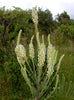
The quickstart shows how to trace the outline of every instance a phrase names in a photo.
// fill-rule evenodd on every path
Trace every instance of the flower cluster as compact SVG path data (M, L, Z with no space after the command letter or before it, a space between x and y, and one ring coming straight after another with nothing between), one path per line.
M20 44L16 46L15 50L17 57L17 59L20 64L24 64L25 63L26 55L26 51L24 47L22 47L24 46Z
M40 46L38 53L38 66L41 67L43 66L45 61L45 57L46 49L44 44L42 43Z
M49 67L50 65L52 56L53 46L50 44L47 49L47 61Z
M36 9L36 7L34 7L34 9L32 11L32 19L34 23L38 23L38 17Z
M47 67L48 69L47 74L50 75L48 74L52 75L53 71L52 64L51 66L52 61L52 57L53 47L51 44L48 46L47 53Z

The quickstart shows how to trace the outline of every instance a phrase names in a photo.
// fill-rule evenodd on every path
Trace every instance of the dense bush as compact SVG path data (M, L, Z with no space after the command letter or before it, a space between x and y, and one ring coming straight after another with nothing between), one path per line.
M39 19L38 17L39 23L40 30L41 28L43 32L44 31L47 33L45 34L49 34L49 32L51 32L53 25L53 19L52 14L47 8L44 12L41 8L38 9L38 13Z
M59 23L60 21L60 24L67 24L69 22L70 18L70 17L65 10L63 13L57 15L57 19Z
M6 39L7 41L6 36L11 37L11 38L7 38L9 39L13 38L10 36L9 35L13 34L14 31L15 35L14 37L13 35L14 39L20 29L22 29L25 34L29 34L28 31L29 29L30 31L30 28L34 28L30 26L33 26L32 23L30 25L29 21L31 18L31 11L27 10L29 11L24 10L20 9L22 8L14 7L14 10L10 10L6 9L6 11L4 8L0 8L0 32L3 44L4 43L6 43ZM29 27L28 26L29 24Z
M1 55L0 60L0 75L1 73L0 78L0 94L1 92L0 99L5 98L4 99L4 100L8 98L13 98L9 100L13 100L17 98L18 96L18 98L22 98L22 95L26 97L27 96L25 95L30 96L30 94L28 94L29 89L25 86L28 86L26 85L22 76L20 72L20 68L16 58L15 55L14 51L12 47L12 45L7 44L10 45L6 48L1 48L0 51L0 57ZM15 43L13 46L14 48ZM1 97L2 94L2 98ZM26 88L23 88L24 87ZM11 96L12 95L14 96Z
M74 37L74 26L70 25L66 24L68 25L61 24L60 29L61 27L61 32L65 33L63 34L65 35L69 38L73 39Z

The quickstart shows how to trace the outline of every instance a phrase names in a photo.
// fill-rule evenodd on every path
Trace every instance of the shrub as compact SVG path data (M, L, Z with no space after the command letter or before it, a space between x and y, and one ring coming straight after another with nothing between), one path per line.
M53 21L52 14L47 8L44 12L40 7L38 10L38 14L39 18L38 16L39 20L39 26L40 28L39 29L45 32L46 35L50 34L49 33L49 31L50 33L53 27Z
M59 27L61 28L61 32L65 33L63 34L65 35L69 38L73 39L74 37L74 27L71 25L65 25L63 24Z

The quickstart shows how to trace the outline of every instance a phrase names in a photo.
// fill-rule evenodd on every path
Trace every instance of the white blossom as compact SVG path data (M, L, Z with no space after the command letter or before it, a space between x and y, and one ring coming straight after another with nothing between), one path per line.
M26 52L24 47L22 47L24 46L20 44L16 46L15 50L17 57L18 62L24 64L25 62L26 56Z
M34 7L32 11L32 18L34 23L38 23L38 17L36 9L36 7Z
M47 60L48 66L51 62L52 54L53 46L50 44L47 49Z
M45 55L46 49L44 44L41 44L41 45L38 52L38 66L41 67L44 65L45 59Z
M30 43L29 46L29 56L32 58L34 58L34 48L32 43Z
M50 75L48 74L52 75L53 71L52 64L51 66L52 62L52 58L53 46L50 44L47 49L47 67L48 69L47 74Z

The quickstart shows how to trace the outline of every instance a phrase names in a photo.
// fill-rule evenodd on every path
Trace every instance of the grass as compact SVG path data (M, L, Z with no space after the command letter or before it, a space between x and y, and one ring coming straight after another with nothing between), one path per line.
M55 45L56 49L58 49L58 59L60 55L64 54L65 55L62 61L62 63L60 69L60 74L62 74L62 72L65 76L67 81L69 82L70 80L74 81L73 78L74 66L73 68L74 64L74 61L73 63L74 59L74 54L73 50L74 52L73 42L74 41L70 40L66 37L62 36L62 37L55 34L52 34L51 36L52 40L51 40L54 45ZM59 43L57 42L60 41ZM61 40L61 38L62 38L62 39Z

